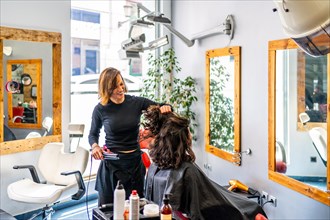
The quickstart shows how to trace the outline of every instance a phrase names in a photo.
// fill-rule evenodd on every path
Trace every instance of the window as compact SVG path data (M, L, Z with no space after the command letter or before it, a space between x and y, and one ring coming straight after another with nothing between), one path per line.
M72 38L72 48L73 46L72 52L73 50L72 59L72 76L76 75L93 74L97 74L100 69L99 65L100 61L99 57L100 45L100 41L98 40L92 40L84 39Z
M70 122L72 123L85 124L84 136L80 141L81 145L88 146L88 135L90 128L92 111L98 102L98 77L101 71L107 67L114 67L121 71L127 86L130 94L139 95L139 91L142 85L141 78L144 72L148 72L147 59L149 53L155 51L147 51L140 54L141 58L128 60L120 59L118 52L121 48L121 43L128 39L128 34L130 30L130 26L129 17L125 17L124 10L124 6L128 3L125 1L98 1L90 5L91 1L71 1L72 10L71 11L71 48L72 52L71 61L71 90L70 103L71 107ZM132 31L132 36L144 33L146 37L146 43L155 39L155 28L135 27ZM155 9L155 1L142 0L141 3L153 12ZM101 129L100 140L100 145L104 144L105 136ZM132 18L137 15L137 10L132 14ZM146 15L142 11L141 16Z
M81 10L76 9L72 9L71 12L71 19L74 20L88 22L100 24L100 14L98 13L92 12Z

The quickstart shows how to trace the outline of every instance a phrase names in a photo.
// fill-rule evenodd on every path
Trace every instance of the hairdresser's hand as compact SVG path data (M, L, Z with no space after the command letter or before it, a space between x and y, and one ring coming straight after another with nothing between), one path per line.
M171 107L170 105L164 105L160 107L160 111L161 113L165 113L172 112Z
M96 144L92 146L92 152L91 152L94 159L97 160L102 160L104 159L103 154L103 149L98 145Z

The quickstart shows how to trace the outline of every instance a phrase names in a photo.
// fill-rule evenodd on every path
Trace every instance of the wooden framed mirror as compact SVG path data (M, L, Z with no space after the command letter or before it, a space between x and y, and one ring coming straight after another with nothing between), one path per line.
M6 84L10 83L15 82L21 86L15 91L7 90L8 122L8 128L41 128L42 114L42 102L41 104L42 96L42 89L41 82L42 76L41 71L42 59L31 59L27 60L7 60L7 82ZM32 96L32 88L34 91L35 96Z
M329 116L329 99L330 85L329 81L330 71L330 54L320 57L312 57L301 51L292 39L269 41L269 116L268 123L269 138L268 142L269 150L269 166L268 171L269 179L329 206L330 204L330 171L328 162L330 157L328 129L330 129ZM310 104L308 98L306 90L310 86L314 89L322 87L322 104L325 105L325 110L320 108L320 99L314 99L318 104ZM322 113L325 118L324 121L311 121L312 115L307 112L312 109L316 113ZM301 122L297 123L298 118ZM318 67L314 67L316 63ZM308 78L312 78L311 82Z
M240 85L241 87L240 58L241 48L237 45L236 47L232 47L210 50L206 52L206 93L205 97L206 113L205 139L206 143L206 151L237 165L241 165L240 150L241 152L240 139Z
M61 126L62 116L62 107L61 102L62 96L61 92L62 88L61 77L61 33L51 32L36 30L32 30L15 28L0 26L0 83L1 85L0 90L0 155L15 153L34 150L42 148L46 143L51 142L61 141L62 125ZM43 106L43 109L47 108L51 109L53 124L52 134L48 136L30 139L16 139L14 134L5 122L11 116L5 115L4 108L8 109L7 102L4 89L7 81L5 81L7 70L6 60L10 60L10 57L4 57L4 46L10 43L16 43L31 44L31 50L37 50L36 44L42 44L50 46L51 53L48 59L42 59L42 63L50 63L51 67L50 71L42 74L42 78L40 81L47 81L51 80L51 87L46 89L51 92L46 95L45 97L46 91L42 92L42 99L44 100L48 99L53 101L47 106ZM31 92L38 97L38 89L34 88L31 88ZM24 75L22 80L26 81L26 84L30 84L28 76ZM19 60L27 58L21 50L22 54ZM9 133L11 138L8 140L4 135ZM17 128L21 130L32 130L29 128ZM40 115L41 118L48 116L46 115ZM32 77L31 85L34 86ZM13 48L13 53L15 53L15 47Z

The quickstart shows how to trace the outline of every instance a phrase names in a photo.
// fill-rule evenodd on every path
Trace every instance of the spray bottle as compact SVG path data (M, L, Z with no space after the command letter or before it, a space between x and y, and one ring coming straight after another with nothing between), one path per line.
M136 190L132 190L132 192L129 199L130 199L129 218L129 220L139 220L139 196Z
M123 215L125 210L124 211L125 201L125 191L123 186L120 181L121 180L118 180L116 190L115 188L114 195L114 215L114 220L119 220L123 219Z

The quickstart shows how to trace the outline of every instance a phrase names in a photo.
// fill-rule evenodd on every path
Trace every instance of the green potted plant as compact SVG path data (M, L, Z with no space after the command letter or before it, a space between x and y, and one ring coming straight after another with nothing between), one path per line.
M195 121L196 114L191 110L191 107L194 102L197 101L196 92L195 88L197 83L195 79L189 76L182 79L174 76L177 75L181 72L181 68L178 61L173 48L169 48L169 49L163 52L160 56L156 57L150 53L148 56L148 61L149 67L148 71L146 75L143 79L143 88L141 92L141 96L149 98L156 101L160 103L168 103L172 105L175 111L191 120L191 131L194 135L194 129L197 125Z

